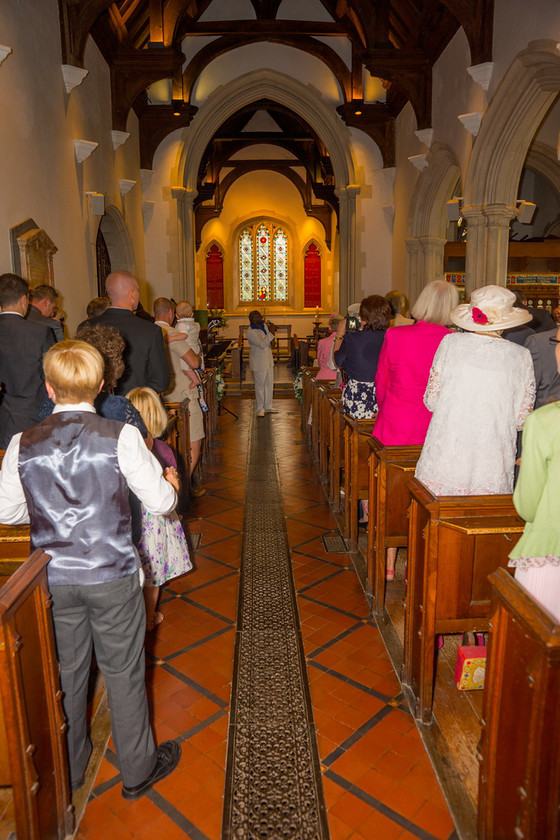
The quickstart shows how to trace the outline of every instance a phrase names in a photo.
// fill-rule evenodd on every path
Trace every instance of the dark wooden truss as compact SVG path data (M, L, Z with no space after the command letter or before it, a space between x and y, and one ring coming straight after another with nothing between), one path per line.
M413 107L419 129L431 127L432 66L461 26L469 42L472 65L491 60L493 0L320 0L331 19L326 21L285 20L276 18L282 0L251 0L255 15L251 20L206 21L201 19L213 0L59 0L63 63L82 67L87 39L91 34L110 67L113 129L124 130L131 107L139 117L141 167L151 168L156 147L173 129L188 126L197 109L191 102L192 91L204 68L217 57L240 46L262 42L283 44L311 55L327 65L337 81L343 102L336 110L347 125L364 131L379 146L385 166L394 165L394 120L408 101ZM293 169L276 160L274 167L290 178L300 191L306 212L317 217L330 230L324 209L338 211L331 176L325 166L328 156L320 141L295 113L288 113L274 103L260 103L239 112L224 125L210 143L201 168L200 195L207 194L211 184L213 207L198 201L197 234L211 213L219 214L225 193L235 178L220 180L219 172L237 148L252 142L278 143L291 152L306 172L306 179L295 178ZM283 129L280 135L255 138L240 132L257 109L265 107ZM387 101L365 104L362 87L363 68L383 80ZM149 104L145 89L160 79L172 79L172 103L160 105ZM185 66L180 44L185 37L215 37ZM350 68L321 38L341 37L350 42L352 57ZM233 172L239 177L248 167L235 164ZM253 168L266 168L255 159ZM328 204L314 205L313 197ZM207 178L209 165L212 169L211 179Z

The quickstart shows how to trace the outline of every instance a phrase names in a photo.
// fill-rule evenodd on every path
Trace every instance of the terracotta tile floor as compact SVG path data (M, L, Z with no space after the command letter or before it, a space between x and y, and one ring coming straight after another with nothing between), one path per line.
M311 458L300 438L298 405L287 399L275 402L280 413L264 420L273 423L304 645L332 840L430 840L456 837L450 815L391 666L348 554L327 554L320 536L336 530L336 522L327 504ZM228 415L220 417L220 432L203 480L208 494L194 503L186 524L189 534L201 534L200 546L195 553L195 570L167 586L161 602L165 620L147 640L148 688L157 740L176 738L183 746L179 768L141 800L130 804L122 798L112 741L100 767L91 798L76 836L93 840L137 838L211 840L220 839L227 744L227 718L231 686L245 482L245 461L253 401L230 399L227 404L240 415L237 422Z

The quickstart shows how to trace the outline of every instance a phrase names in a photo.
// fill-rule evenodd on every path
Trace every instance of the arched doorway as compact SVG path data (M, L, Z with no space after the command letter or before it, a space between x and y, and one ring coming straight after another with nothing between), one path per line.
M123 217L119 210L113 205L109 205L100 221L96 239L97 292L99 296L105 295L105 281L110 271L125 270L135 274L135 262L130 237Z

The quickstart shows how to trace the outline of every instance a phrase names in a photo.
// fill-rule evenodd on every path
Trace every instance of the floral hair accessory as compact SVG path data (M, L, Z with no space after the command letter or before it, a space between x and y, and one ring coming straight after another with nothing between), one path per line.
M473 307L472 312L472 318L474 322L478 324L485 325L489 323L489 320L487 316L482 310L477 307Z

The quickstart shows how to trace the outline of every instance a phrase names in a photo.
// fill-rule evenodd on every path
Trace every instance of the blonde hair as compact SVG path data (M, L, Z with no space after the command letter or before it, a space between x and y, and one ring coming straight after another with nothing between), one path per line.
M167 427L169 422L167 413L155 391L148 387L136 387L126 394L126 397L138 411L144 423L149 434L155 438L159 438L163 433Z
M176 307L176 314L178 318L188 318L193 317L193 308L192 304L186 301L180 301Z
M92 403L99 392L104 373L104 363L101 354L92 346L85 342L77 340L66 340L56 344L49 349L43 358L43 368L46 380L54 390L57 404L68 404L82 402Z
M411 310L411 314L414 319L438 325L447 326L451 323L451 312L458 304L459 297L457 289L451 283L441 280L436 280L426 285L419 296Z

